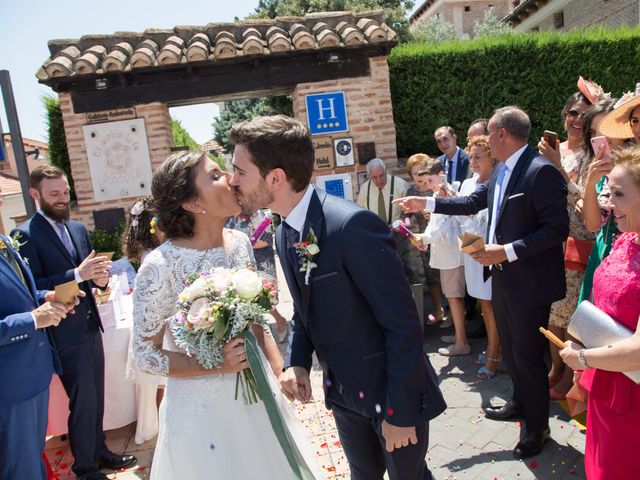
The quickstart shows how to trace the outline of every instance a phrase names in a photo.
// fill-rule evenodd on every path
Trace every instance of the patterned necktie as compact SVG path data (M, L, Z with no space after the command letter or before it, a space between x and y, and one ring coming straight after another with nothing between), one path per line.
M285 236L285 242L287 258L292 268L299 289L301 285L300 274L299 270L300 266L299 261L294 244L299 242L299 232L284 221L283 225Z
M378 202L378 214L387 224L387 218L385 206L385 201L382 189L379 189Z
M54 222L59 231L59 236L62 242L65 247L71 258L75 258L75 251L70 238L66 230L65 226L63 222Z
M17 261L13 255L9 252L8 248L0 248L0 254L5 258L16 274L23 284L26 286L27 284L21 269Z
M446 169L447 181L450 185L452 184L453 166L453 161L448 159L447 158L446 165Z

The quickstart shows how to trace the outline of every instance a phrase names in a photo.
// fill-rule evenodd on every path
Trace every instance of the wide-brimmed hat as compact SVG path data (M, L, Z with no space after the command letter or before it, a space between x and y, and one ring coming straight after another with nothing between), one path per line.
M607 137L617 139L626 139L634 137L630 122L631 115L635 108L640 107L639 82L635 93L629 93L624 95L617 103L613 110L606 115L598 126L598 130Z

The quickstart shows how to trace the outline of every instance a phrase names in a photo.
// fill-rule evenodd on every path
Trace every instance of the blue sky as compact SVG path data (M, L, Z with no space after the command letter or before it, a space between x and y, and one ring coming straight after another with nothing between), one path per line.
M242 18L254 10L259 0L184 0L180 2L161 0L110 0L106 1L70 0L0 0L0 70L9 70L17 106L23 137L47 141L46 127L41 99L43 95L54 93L49 87L37 83L35 72L49 55L47 40L61 38L74 39L90 34L111 34L117 31L142 31L148 28L171 28L177 25L204 25L215 22L232 22L236 16ZM218 110L212 103L193 106L171 109L172 117L179 119L196 140L201 143L213 137L211 123ZM7 121L2 107L1 119L3 130L8 130Z

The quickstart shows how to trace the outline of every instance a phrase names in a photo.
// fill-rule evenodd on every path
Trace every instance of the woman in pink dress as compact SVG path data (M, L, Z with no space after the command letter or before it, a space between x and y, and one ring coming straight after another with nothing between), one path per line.
M638 478L637 467L640 454L640 385L636 384L621 372L640 369L640 148L634 147L614 153L612 160L615 166L608 177L611 194L609 206L622 233L615 242L612 252L595 271L593 286L593 301L596 306L620 323L635 332L633 336L610 345L589 349L570 341L561 352L562 359L573 369L585 369L579 383L589 392L587 416L587 434L585 454L585 468L588 480L601 480Z

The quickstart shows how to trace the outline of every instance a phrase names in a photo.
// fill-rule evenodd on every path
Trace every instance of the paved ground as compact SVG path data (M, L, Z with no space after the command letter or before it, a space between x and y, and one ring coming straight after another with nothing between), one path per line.
M424 338L425 348L441 380L441 387L448 404L448 411L430 423L430 446L427 456L427 462L437 480L506 479L568 479L585 478L583 466L584 436L576 422L570 419L558 403L552 405L550 422L552 438L539 456L519 462L513 458L511 451L517 442L520 432L520 422L498 422L485 419L480 408L491 401L499 402L511 397L511 382L506 374L499 374L493 380L476 381L475 377L478 366L474 364L475 355L483 350L485 340L479 340L472 344L473 355L448 359L435 353L441 345L440 336L450 331L428 326ZM303 425L319 463L326 473L326 479L350 479L349 471L331 413L323 408L320 372L316 368L312 375L315 400L309 404L296 406L297 415ZM110 478L124 480L148 478L155 442L137 445L133 441L134 426L130 425L107 433L107 443L111 451L133 453L138 457L138 465L126 471L109 473ZM70 467L72 460L67 441L55 436L47 442L46 453L61 480L74 479ZM289 319L292 312L291 299L283 288L280 310Z

